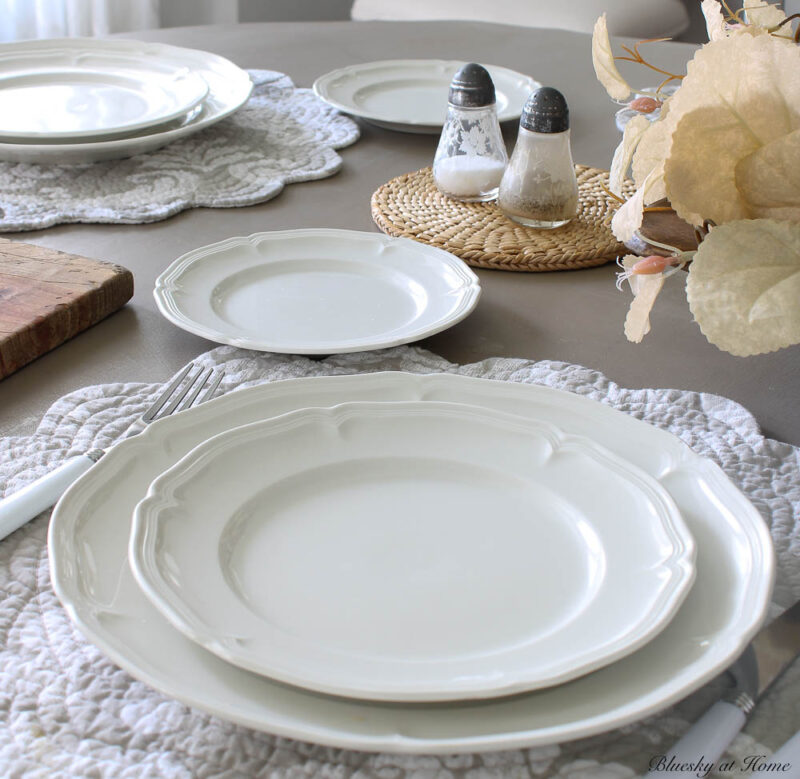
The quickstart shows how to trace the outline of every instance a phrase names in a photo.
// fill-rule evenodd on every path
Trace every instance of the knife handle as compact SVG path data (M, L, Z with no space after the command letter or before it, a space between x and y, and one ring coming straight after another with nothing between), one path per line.
M800 779L800 730L790 739L770 757L764 757L764 763L774 766L770 771L768 766L751 774L752 779L762 779L780 777L784 779ZM775 768L776 764L782 764L780 769ZM786 767L785 772L782 767Z
M0 501L0 540L5 538L39 514L55 504L68 487L92 466L103 454L103 450L94 450L86 454L71 458L56 469Z
M695 779L701 771L696 767L699 760L705 766L711 763L716 763L742 728L746 720L745 711L736 704L723 701L718 701L704 714L674 746L667 754L654 757L651 761L648 776L659 776L663 779Z

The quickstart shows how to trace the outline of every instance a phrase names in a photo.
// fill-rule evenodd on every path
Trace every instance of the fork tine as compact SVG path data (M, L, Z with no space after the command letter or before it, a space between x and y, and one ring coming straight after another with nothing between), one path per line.
M205 371L204 371L194 383L194 387L185 398L178 409L180 411L190 408L208 380L211 375L213 368L209 368Z
M150 407L141 418L143 422L148 423L153 420L175 390L184 379L192 367L192 363L189 363L175 378Z
M219 371L214 379L211 383L206 391L200 399L199 403L203 403L211 398L215 393L221 382L224 377L224 373L221 371Z
M197 382L203 373L202 367L198 366L197 372L189 375L185 384L178 390L170 401L157 415L158 419L168 416L174 412L180 403L186 396Z

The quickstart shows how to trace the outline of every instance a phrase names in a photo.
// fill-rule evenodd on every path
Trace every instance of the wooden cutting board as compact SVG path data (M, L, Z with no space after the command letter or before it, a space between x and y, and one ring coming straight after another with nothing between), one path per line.
M0 239L0 380L121 308L133 296L133 277L131 272L121 266L24 243Z

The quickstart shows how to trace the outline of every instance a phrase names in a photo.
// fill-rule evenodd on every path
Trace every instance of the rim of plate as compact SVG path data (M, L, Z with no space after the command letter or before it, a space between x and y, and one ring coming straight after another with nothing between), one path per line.
M60 157L68 164L91 157L98 159L115 159L114 155L128 156L139 152L131 147L142 145L149 151L194 133L226 118L244 105L251 95L254 85L249 75L230 60L210 52L160 43L127 39L57 38L32 40L0 44L0 56L16 49L46 49L52 45L68 49L117 52L134 56L163 58L197 71L208 85L208 93L200 103L202 110L185 123L169 129L159 129L160 125L152 127L152 131L104 140L55 143L16 143L0 141L0 151L6 159L17 161L37 161L58 163Z
M439 702L502 697L560 684L597 670L641 648L663 630L677 612L695 580L695 542L671 496L655 478L586 436L565 433L554 424L484 407L457 403L422 401L373 402L354 401L323 408L300 409L219 433L193 449L151 483L148 493L134 511L128 558L138 584L156 608L184 635L234 665L281 682L325 694L365 700L393 702ZM649 569L660 581L655 600L611 640L605 635L601 645L565 649L563 656L550 660L546 675L536 666L528 667L518 655L532 652L519 643L502 651L514 668L493 672L489 680L462 660L414 660L429 672L443 664L456 665L444 687L435 687L433 681L390 680L394 660L363 658L363 669L386 674L381 682L359 677L359 654L309 643L268 624L248 634L241 624L228 636L219 634L208 619L185 601L175 584L172 568L167 576L157 562L156 547L164 512L177 504L176 493L185 494L197 471L242 445L258 440L270 447L270 440L308 427L341 432L342 426L352 421L376 425L407 416L458 421L463 424L477 419L480 426L519 433L545 441L552 449L544 467L550 466L561 453L580 454L622 476L625 483L639 489L659 514L653 520L672 550ZM270 637L281 640L277 650L270 648ZM213 521L213 534L225 528ZM571 622L562 627L572 631ZM588 618L585 612L575 620Z
M159 311L172 323L189 332L215 342L264 352L314 355L327 354L339 354L380 349L406 344L438 333L460 322L472 312L479 301L481 289L478 277L461 259L444 250L405 238L389 236L382 233L330 228L302 228L293 230L271 231L233 237L189 251L178 258L156 279L153 294ZM180 289L180 279L192 266L216 254L238 246L251 246L257 249L262 242L277 242L294 239L314 238L359 240L388 247L403 247L407 251L423 257L432 257L448 267L460 280L460 286L452 289L459 296L458 301L439 321L390 337L378 335L347 339L339 343L326 343L324 348L302 343L284 345L262 339L232 334L198 322L185 313L175 295Z
M209 88L207 82L197 73L182 66L182 73L176 72L164 80L179 84L190 96L176 107L159 116L138 120L98 129L63 131L6 131L0 128L0 143L27 143L41 141L53 141L60 142L85 139L102 139L108 136L134 132L144 129L157 128L181 118L193 111L208 96ZM110 83L123 80L131 81L142 80L128 75L134 71L120 67L114 74L92 70L85 73L97 73L99 83ZM3 81L21 78L34 74L0 76L0 92L5 86Z
M697 454L674 435L590 399L545 386L442 373L418 374L391 371L361 374L305 377L264 383L227 394L175 416L155 421L138 436L123 441L70 487L56 506L48 531L48 547L52 585L71 621L108 657L134 677L181 702L241 725L281 736L343 748L380 752L439 754L501 750L546 745L604 733L663 710L717 676L741 653L761 626L768 610L775 577L775 554L769 530L756 509L716 464ZM448 398L460 393L474 403L474 389L486 403L504 395L518 406L564 406L570 415L596 414L631 434L648 436L645 454L659 438L668 461L659 465L660 480L677 471L702 480L716 495L725 495L725 510L716 522L720 528L734 520L741 530L755 565L746 570L752 586L743 591L740 607L711 645L689 664L676 664L668 680L628 691L613 707L554 724L530 723L523 712L505 713L511 720L502 730L487 727L479 734L423 734L405 724L424 705L365 705L306 693L277 685L263 703L240 696L237 702L176 677L127 649L129 645L114 627L124 615L109 610L114 603L88 602L85 575L75 564L75 558L58 550L75 542L76 527L85 517L87 503L101 486L108 488L109 476L124 475L132 462L147 462L148 447L166 448L180 431L233 415L239 407L253 421L264 417L263 405L288 396L291 409L306 391L351 398L354 387L363 392L380 391L387 383L404 398L425 398L426 393L446 389ZM365 727L370 711L380 715L380 728ZM301 706L318 713L311 722L297 712ZM332 405L329 398L311 405ZM136 595L152 608L136 587ZM386 722L395 709L401 713ZM570 684L584 686L581 679ZM123 564L130 574L126 557Z
M419 68L432 65L436 67L457 69L467 62L465 60L415 59L383 60L355 64L336 69L320 76L313 82L312 89L316 95L334 108L350 115L379 123L383 126L394 125L404 125L429 128L442 127L442 123L417 120L412 118L399 120L395 117L385 117L342 102L330 95L329 86L333 80L346 76L367 72L371 69L395 67ZM527 90L528 94L542 85L532 77L506 67L481 63L494 77L501 74L511 82L515 82L518 88ZM516 120L521 117L522 104L517 108L510 104L497 115L500 122Z

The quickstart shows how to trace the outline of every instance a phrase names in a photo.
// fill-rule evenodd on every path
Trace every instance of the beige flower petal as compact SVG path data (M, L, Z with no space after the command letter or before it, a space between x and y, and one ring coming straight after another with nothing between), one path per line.
M643 184L615 213L611 222L611 228L614 235L618 240L624 243L630 240L642 225L645 189Z
M741 196L751 215L755 217L800 221L800 130L796 130L764 146L739 161L735 169L735 182Z
M702 0L701 6L702 12L705 18L708 37L709 41L715 40L726 37L726 31L722 7L719 0Z
M636 232L642 225L644 204L646 200L650 200L650 189L661 185L661 179L656 171L648 175L642 185L636 191L615 213L611 222L611 228L614 235L623 243L631 240Z
M800 342L800 224L763 219L732 222L713 229L701 244L690 267L687 284L687 296L691 310L701 330L711 343L737 356L746 356L773 351Z
M645 132L649 129L651 123L644 115L638 115L631 118L625 126L622 140L615 151L611 166L609 180L609 190L618 195L622 195L622 188L634 152Z
M640 343L651 328L649 316L656 299L664 284L664 274L652 274L650 275L637 275L630 278L631 287L635 294L625 320L624 331L626 338L631 342ZM639 261L640 257L633 257L634 261Z
M626 100L631 94L631 88L618 71L614 58L608 34L606 16L604 12L597 20L594 27L592 39L592 60L597 78L613 100Z

